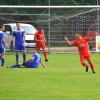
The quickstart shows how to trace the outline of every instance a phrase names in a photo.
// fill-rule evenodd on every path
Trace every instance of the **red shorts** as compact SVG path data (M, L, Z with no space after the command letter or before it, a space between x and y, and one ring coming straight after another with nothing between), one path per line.
M45 43L39 44L36 43L36 48L38 49L42 49L46 48L46 47Z
M80 56L80 58L81 62L85 62L85 60L90 60L91 58L91 56L87 55L89 56Z

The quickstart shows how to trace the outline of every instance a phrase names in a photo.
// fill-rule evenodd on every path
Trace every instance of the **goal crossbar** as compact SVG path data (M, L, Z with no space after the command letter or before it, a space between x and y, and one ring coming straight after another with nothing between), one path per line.
M43 6L32 6L18 5L0 5L0 8L51 8L51 9L55 8L53 9L58 8L100 8L100 5L87 5L83 6L85 5L78 6L74 5L76 6L59 6L61 5L53 6L48 6L50 5L46 6L45 5Z

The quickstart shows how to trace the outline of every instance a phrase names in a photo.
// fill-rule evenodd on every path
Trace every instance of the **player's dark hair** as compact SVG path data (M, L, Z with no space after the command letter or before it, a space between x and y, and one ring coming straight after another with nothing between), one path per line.
M41 26L39 29L38 27L38 30L42 30Z

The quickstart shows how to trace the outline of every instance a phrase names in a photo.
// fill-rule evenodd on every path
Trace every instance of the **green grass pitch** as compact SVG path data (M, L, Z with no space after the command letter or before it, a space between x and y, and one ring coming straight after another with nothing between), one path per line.
M78 54L50 54L48 58L49 58L49 62L47 64L46 62L47 69L45 70L42 69L40 65L39 69L31 69L19 68L21 69L0 68L0 100L100 100L100 54L98 53L93 53L92 55L92 59L94 63L95 67L96 74L92 74L90 68L88 73L86 73L84 68L81 66ZM13 54L7 54L5 55L6 61L6 66L9 66L15 63L15 55ZM28 54L27 58L32 57L30 56L32 55Z

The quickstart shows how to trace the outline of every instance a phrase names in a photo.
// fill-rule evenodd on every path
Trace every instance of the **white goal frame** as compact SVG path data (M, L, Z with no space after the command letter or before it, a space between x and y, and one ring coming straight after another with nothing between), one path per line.
M51 16L50 10L53 9L57 9L70 8L93 8L97 9L97 12L99 8L100 10L100 5L81 5L67 6L59 6L61 5L51 6L49 1L49 4L47 6L45 5L40 6L36 5L38 6L30 5L32 6L22 5L0 5L0 8L12 8L21 9L28 8L26 9L33 8L39 8L44 9L42 8L47 9L48 9L48 14L45 15L48 15L49 19L48 17L49 27L49 32L47 32L50 33L50 25L51 27L50 22L50 14ZM49 49L48 49L50 53L50 42L49 42L48 47ZM50 34L49 34L48 39L50 41ZM99 16L98 14L97 16ZM99 20L99 19L98 18L98 20Z

